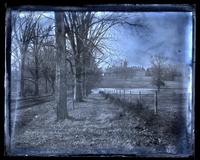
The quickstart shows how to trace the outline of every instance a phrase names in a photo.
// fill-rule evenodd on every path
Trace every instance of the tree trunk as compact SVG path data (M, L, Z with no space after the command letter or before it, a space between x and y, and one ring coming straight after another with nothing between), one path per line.
M37 96L39 95L39 85L38 78L36 78L35 83L35 90L34 95Z
M85 51L82 58L83 59L83 63L82 68L83 68L83 72L82 76L83 82L82 87L83 85L83 97L86 97L87 96L86 91L86 86L87 82L86 79L86 67L87 63L86 65L86 60Z
M20 94L18 94L22 97L26 96L25 95L24 77L25 63L25 56L23 52L23 50L21 50L21 57L22 55L21 62L21 66L20 71L21 69L20 76Z
M67 118L68 117L67 108L67 68L65 48L65 44L64 17L64 12L55 12L55 17L56 35L56 43L57 47L56 62L56 93L57 111L57 120L62 120Z
M75 86L74 91L74 96L75 94L74 99L75 101L79 102L83 101L82 92L82 75L81 77L82 68L80 64L80 61L78 60L76 60L75 67L76 72L75 70L75 75L74 88Z
M55 81L52 81L51 84L52 90L52 94L56 93L55 92Z
M86 78L86 68L84 66L84 73L83 77L84 75L83 80L83 96L86 97L87 96L87 92L86 83L87 85Z
M34 95L37 96L39 95L39 73L38 60L38 56L36 51L35 55L36 53L35 58L35 90Z
M45 79L45 94L49 93L48 92L48 81L49 80Z

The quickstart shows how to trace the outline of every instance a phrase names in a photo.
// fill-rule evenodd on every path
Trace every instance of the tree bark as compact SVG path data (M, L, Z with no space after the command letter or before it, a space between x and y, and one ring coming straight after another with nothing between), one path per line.
M75 86L74 91L74 96L75 94L74 99L75 101L79 102L83 101L82 90L82 75L81 77L82 72L82 68L80 64L80 60L78 58L75 63L75 75L74 88Z
M52 90L52 94L56 93L55 92L55 81L52 81L51 84Z
M87 59L86 54L84 50L82 58L83 63L82 61L83 64L82 67L83 72L82 76L83 82L82 87L83 85L83 97L86 97L87 96L86 91L86 83L87 85L86 78L86 68L88 64L86 62L86 57Z
M65 44L65 40L64 21L64 13L62 12L55 12L55 17L56 35L56 44L57 48L56 61L56 93L57 111L57 120L62 120L67 118L68 117L67 106L67 65L66 61Z
M38 60L38 55L37 54L39 53L35 52L35 90L34 95L37 96L39 95L39 73Z
M83 82L83 96L86 97L87 96L87 92L86 83L87 85L86 78L86 67L84 65L84 69Z
M25 95L25 89L24 78L25 64L25 57L24 50L21 49L21 52L20 50L22 58L21 59L20 75L20 94L18 94L22 97L26 96Z
M45 79L45 92L47 95L48 91L48 81L49 80Z

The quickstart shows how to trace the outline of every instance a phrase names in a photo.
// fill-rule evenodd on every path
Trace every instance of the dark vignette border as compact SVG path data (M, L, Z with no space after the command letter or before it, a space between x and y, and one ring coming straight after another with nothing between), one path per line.
M154 4L146 4L142 5L136 4L80 4L72 4L66 5L69 7L64 7L63 4L55 6L49 5L39 5L31 4L32 2L28 5L26 4L18 5L20 4L16 4L12 5L9 0L5 5L5 10L7 10L8 15L12 10L19 11L89 11L117 11L136 12L140 11L153 12L167 11L172 12L174 11L179 12L191 12L196 13L196 5L194 4L161 4L156 5ZM11 17L9 16L5 18L7 18L6 35L6 45L5 43L6 48L6 52L5 56L6 60L6 68L5 68L8 75L8 92L3 91L7 94L9 100L10 98L10 70L11 72L10 63L10 55L7 55L10 53L11 45L11 21ZM195 56L196 50L196 44L195 46L196 38L196 27L195 29L196 19L194 15L193 22L194 27L193 32L193 88L196 92L196 89L194 85L195 77L197 81L197 76L195 76L197 70L196 69L196 57L198 56ZM106 156L113 157L130 157L130 156L124 155L97 155L95 156L108 157ZM8 100L7 104L8 106L4 111L7 109L8 117L8 123L10 118L10 113L9 111L10 107L10 103ZM196 106L194 112L194 104L195 106L194 99L196 94L194 92L193 95L193 114L195 117L196 110ZM4 152L4 156L8 156L9 150L9 146L7 151L6 149ZM85 155L83 156L86 157L93 157L93 155ZM186 158L192 159L195 157L193 156L189 157ZM17 158L21 159L27 157L19 157L21 156L17 157ZM4 139L4 146L6 142L6 139ZM80 155L78 156L75 157L80 157L84 155ZM135 155L132 155L131 157L135 157ZM42 157L45 158L51 158L49 157ZM5 105L6 101L4 97L5 102L4 103ZM30 157L28 158L33 158L34 160L34 157ZM195 127L196 125L196 120L195 122ZM195 135L195 140L196 138L196 133ZM178 158L182 158L180 157L175 157ZM185 0L183 0L184 3ZM5 134L5 129L4 132ZM5 150L5 145L4 148ZM141 157L136 157L139 158ZM170 157L165 157L168 158Z

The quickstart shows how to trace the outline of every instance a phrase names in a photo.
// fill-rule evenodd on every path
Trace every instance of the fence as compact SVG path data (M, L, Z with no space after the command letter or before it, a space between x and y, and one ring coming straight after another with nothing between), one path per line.
M114 89L110 90L103 90L104 93L110 94L115 97L126 102L131 103L137 103L141 104L149 109L153 109L155 114L157 114L158 110L158 92L157 90L145 91L143 90L142 92L141 90L136 92L136 91L129 90L123 89Z
M122 101L130 103L137 103L142 104L143 107L146 107L146 109L153 110L155 114L158 114L158 112L168 113L171 112L178 112L184 108L185 104L187 104L188 95L190 94L186 93L182 92L184 91L175 92L175 90L173 89L165 89L159 92L156 90L140 89L142 90L120 89L103 89L102 91L105 93L110 94L116 98L120 99Z

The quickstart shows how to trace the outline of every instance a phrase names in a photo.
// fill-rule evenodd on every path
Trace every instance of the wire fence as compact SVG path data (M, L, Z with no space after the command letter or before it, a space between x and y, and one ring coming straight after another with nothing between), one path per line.
M187 104L188 97L191 95L188 93L182 93L180 92L178 93L173 90L164 90L160 91L152 89L153 90L147 90L143 89L139 90L121 89L114 89L106 90L108 89L103 89L102 91L107 94L109 94L116 98L121 100L122 101L130 103L139 104L147 109L152 110L153 110L155 114L158 114L158 112L165 112L167 111L176 112L181 109L183 109L185 104Z

